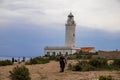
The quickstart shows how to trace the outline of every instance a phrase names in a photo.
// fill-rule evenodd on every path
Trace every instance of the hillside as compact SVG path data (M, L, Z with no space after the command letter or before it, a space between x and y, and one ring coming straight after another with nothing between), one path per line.
M112 75L115 80L120 80L120 71L96 71L80 72L76 72L67 70L67 66L64 73L60 73L59 70L59 62L52 61L49 63L45 64L29 65L25 66L29 69L31 75L30 75L32 79L33 80L98 80L99 75ZM9 66L0 67L0 80L10 80L9 77L9 71L13 69L13 68L17 65L19 64L14 64L16 65ZM75 61L71 60L73 61L68 61L68 63L72 63Z

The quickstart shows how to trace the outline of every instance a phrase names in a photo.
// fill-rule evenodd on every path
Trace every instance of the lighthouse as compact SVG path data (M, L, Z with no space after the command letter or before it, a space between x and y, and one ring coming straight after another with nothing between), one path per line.
M74 20L74 17L72 13L71 12L68 16L67 23L65 25L66 28L65 33L65 46L68 47L75 47L75 30L76 24Z
M60 47L61 46L55 46L53 47L49 46L51 47L48 46L44 48L44 51L46 55L57 55L64 54L68 55L69 54L73 54L78 50L80 50L80 48L76 48L75 43L75 30L76 24L74 20L74 17L72 13L71 12L68 16L67 23L66 21L65 28L65 45Z

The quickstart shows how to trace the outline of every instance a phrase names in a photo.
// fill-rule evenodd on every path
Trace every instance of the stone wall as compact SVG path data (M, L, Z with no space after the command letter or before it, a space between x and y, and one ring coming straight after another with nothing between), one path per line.
M120 59L120 51L111 51L107 52L103 51L98 51L98 55L94 55L91 57L95 58L99 58L97 57L101 58L114 59Z

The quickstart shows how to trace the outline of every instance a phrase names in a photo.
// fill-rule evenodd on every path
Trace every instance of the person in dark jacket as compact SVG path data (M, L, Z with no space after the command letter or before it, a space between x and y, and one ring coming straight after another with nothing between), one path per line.
M13 56L12 59L12 63L16 62L15 61Z
M65 57L64 58L63 54L61 54L60 59L60 72L64 72L65 64L67 64Z

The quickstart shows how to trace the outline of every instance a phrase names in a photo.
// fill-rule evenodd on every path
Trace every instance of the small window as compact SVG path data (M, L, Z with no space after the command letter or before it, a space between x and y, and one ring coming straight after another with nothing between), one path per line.
M56 52L53 52L54 57L56 54Z
M47 52L47 55L50 55L50 52Z
M59 52L59 55L61 55L61 52Z
M67 51L65 55L66 55L67 57L68 53Z

